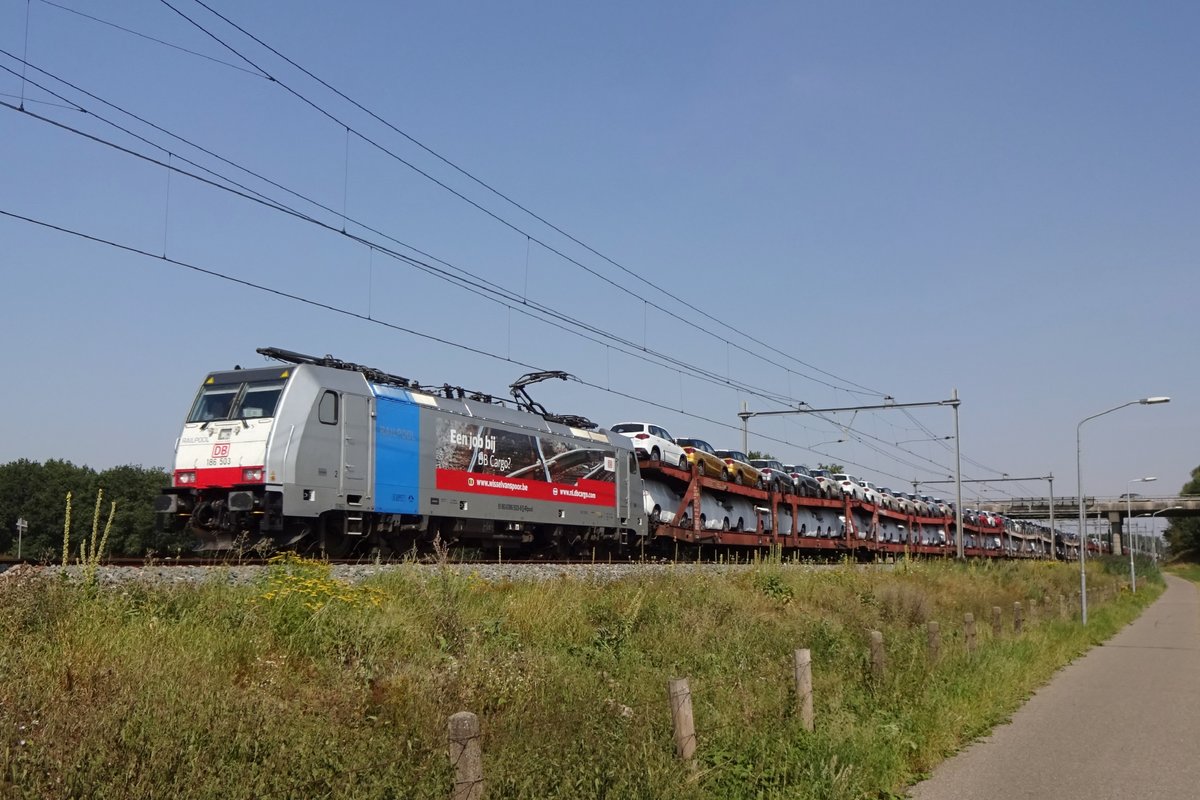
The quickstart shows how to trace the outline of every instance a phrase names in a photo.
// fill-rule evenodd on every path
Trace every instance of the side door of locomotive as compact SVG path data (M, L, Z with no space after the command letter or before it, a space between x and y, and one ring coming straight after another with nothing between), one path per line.
M341 462L339 489L347 504L351 506L370 506L372 502L371 494L373 483L371 472L372 397L347 392L342 395Z
M617 480L619 512L623 522L630 528L644 534L644 486L636 456L633 452L626 453L617 449L616 456L618 468Z

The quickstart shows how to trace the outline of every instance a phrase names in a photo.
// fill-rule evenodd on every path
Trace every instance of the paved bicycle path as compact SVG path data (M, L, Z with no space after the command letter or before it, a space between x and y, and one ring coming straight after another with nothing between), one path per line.
M909 789L913 800L1015 800L1021 798L1056 800L1138 800L1200 798L1200 593L1193 583L1167 575L1167 591L1136 620L1112 638L1060 672L1001 727L936 768L931 778Z

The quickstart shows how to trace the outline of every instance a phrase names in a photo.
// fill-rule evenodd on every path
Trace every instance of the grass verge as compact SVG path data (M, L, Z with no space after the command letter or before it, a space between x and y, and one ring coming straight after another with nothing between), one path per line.
M1162 590L1157 573L1143 573L1146 591L1126 592L1119 564L1090 563L1089 626L1059 616L1059 595L1073 600L1078 568L1050 563L907 563L886 571L849 566L817 569L774 563L722 570L682 568L615 582L564 577L544 582L487 583L469 572L412 566L354 587L332 579L325 565L285 558L271 568L257 587L228 587L219 574L203 586L128 585L114 590L70 583L54 575L0 580L0 797L346 798L445 798L451 783L446 734L447 717L465 708L481 717L487 796L511 798L846 798L890 796L1008 715L1053 672L1124 625ZM674 758L667 681L689 677L699 746L694 771ZM817 730L807 733L796 716L791 653L800 646L812 650ZM873 628L885 632L889 672L882 681L870 680L866 637ZM978 619L979 647L973 657L965 653L961 622L966 611ZM927 659L925 623L940 622L943 654L936 664ZM1018 600L1027 608L1024 633L1012 633L1012 608ZM994 636L991 607L1003 608L1004 631Z
M1193 563L1175 562L1165 567L1166 572L1196 583L1200 583L1200 563Z

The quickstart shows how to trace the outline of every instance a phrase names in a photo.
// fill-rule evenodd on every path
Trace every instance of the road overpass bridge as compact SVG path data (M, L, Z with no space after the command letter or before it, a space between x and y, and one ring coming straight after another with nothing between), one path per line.
M1155 514L1165 518L1200 516L1200 496L1179 496L1157 497L1135 496L1128 500L1124 497L1089 497L1084 497L1084 510L1091 519L1100 514L1119 521L1127 515ZM1012 517L1027 519L1049 519L1050 497L1019 497L1001 501L979 502L977 508ZM1078 518L1079 498L1074 496L1062 497L1055 496L1053 500L1055 520L1068 520Z
M1194 517L1200 516L1200 496L1178 496L1158 497L1134 496L1128 499L1121 497L1084 497L1084 509L1087 517L1093 519L1103 515L1109 520L1114 542L1113 552L1119 552L1124 518L1128 516L1153 516L1169 518ZM1051 505L1049 497L1019 497L1001 501L977 503L978 508L1011 517L1025 519L1049 519ZM1054 497L1053 502L1055 522L1077 520L1079 512L1079 497Z

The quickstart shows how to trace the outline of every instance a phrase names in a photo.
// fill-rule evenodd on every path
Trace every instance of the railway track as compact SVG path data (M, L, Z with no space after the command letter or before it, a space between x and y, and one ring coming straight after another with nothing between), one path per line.
M444 563L452 566L483 565L513 565L574 566L592 564L662 564L664 561L614 560L515 558L471 558L438 560L433 558L381 558L329 559L315 559L332 566L396 566L410 564L430 566ZM244 567L267 566L272 562L269 558L221 557L160 558L130 558L118 557L103 559L99 562L98 567L135 567L160 568L183 567ZM48 562L44 560L5 557L0 559L0 572L19 565L50 568L61 567L61 562ZM74 568L80 566L77 562L69 562L67 566Z

